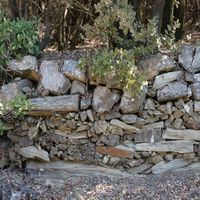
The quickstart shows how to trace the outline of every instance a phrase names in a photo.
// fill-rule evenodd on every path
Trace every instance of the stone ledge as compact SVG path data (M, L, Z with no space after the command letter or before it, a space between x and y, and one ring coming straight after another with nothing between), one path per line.
M62 95L64 96L47 97L41 98L37 98L29 99L32 104L33 104L33 109L32 107L31 111L37 111L41 112L40 114L44 113L55 112L60 112L58 111L65 112L78 112L79 110L79 96L77 95Z
M193 153L193 146L194 144L198 144L197 142L182 140L178 140L180 141L165 141L154 143L146 143L136 144L135 146L135 150L138 151L145 151L162 152L168 152L185 153Z

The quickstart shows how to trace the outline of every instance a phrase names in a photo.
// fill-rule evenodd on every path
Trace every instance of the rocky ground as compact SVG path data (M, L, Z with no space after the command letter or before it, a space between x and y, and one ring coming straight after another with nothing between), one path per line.
M0 170L0 199L5 200L48 200L52 199L57 200L129 200L172 200L174 199L179 200L185 200L200 199L200 173L194 172L185 172L167 173L156 175L139 175L119 177L103 176L70 176L64 180L60 178L52 181L46 177L44 184L44 179L37 173L33 171L28 171L10 170ZM48 176L53 177L51 173Z

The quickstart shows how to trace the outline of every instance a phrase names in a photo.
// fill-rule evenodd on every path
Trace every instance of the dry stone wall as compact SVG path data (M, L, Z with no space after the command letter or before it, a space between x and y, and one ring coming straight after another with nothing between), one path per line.
M71 161L111 166L134 173L159 173L171 170L190 168L194 165L198 167L200 147L200 61L200 53L197 46L186 45L182 49L177 61L166 55L158 54L139 62L139 69L148 74L148 84L144 85L141 93L133 97L122 89L111 86L114 81L114 77L106 81L94 76L86 76L86 72L78 68L78 61L72 60L65 60L63 65L59 66L55 61L43 61L39 66L36 58L29 56L24 57L22 61L10 61L9 66L10 72L19 76L13 82L2 86L0 96L3 104L17 95L23 93L27 96L33 105L32 109L23 117L16 119L10 111L6 111L1 119L7 123L7 136L12 143L7 153L10 162L20 166L26 161L32 159L41 160L47 162L57 158ZM2 168L6 163L0 162Z

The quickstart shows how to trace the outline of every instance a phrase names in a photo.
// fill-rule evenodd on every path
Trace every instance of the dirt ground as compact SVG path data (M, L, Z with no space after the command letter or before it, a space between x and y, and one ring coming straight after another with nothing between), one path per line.
M113 178L106 176L74 177L72 176L64 180L60 179L48 180L44 183L36 172L32 171L26 172L28 171L12 170L8 169L0 171L0 199L3 200L187 200L200 199L200 173L195 172L169 173L154 175L133 175L132 177L124 178Z

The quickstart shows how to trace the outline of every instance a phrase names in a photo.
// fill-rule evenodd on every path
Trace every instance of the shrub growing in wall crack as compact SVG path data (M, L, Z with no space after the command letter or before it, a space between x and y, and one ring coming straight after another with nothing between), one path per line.
M26 113L25 112L29 110L33 107L30 101L28 100L27 99L25 95L19 95L17 96L16 96L13 100L9 102L11 108L14 112L16 117L21 116L22 116Z
M114 50L104 49L96 52L92 57L84 58L80 60L80 64L81 68L89 67L89 71L93 73L94 73L94 75L101 78L105 80L107 75L112 71L114 75L116 80L118 81L120 86L125 90L130 91L133 95L140 91L141 87L143 84L145 80L145 76L142 74L140 74L135 63L135 58L134 51L132 50L118 49L117 48Z

